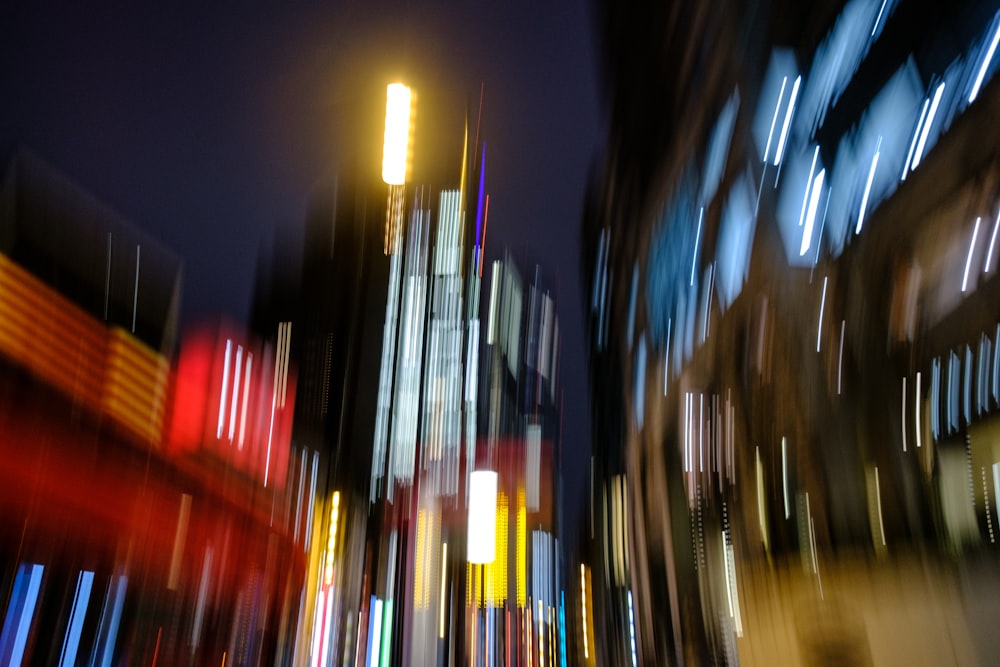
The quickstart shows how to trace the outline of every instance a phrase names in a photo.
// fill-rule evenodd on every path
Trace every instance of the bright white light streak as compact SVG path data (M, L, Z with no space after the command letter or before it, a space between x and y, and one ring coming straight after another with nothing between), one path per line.
M383 152L382 175L383 181L391 185L403 185L406 179L410 132L411 108L412 94L410 88L400 83L394 83L387 86L387 95Z
M901 176L901 180L905 181L907 175L910 169L915 148L920 136L929 106L930 100L925 98L918 121L917 125L914 132Z
M993 480L994 484L995 504L995 508L1000 508L1000 463L992 463ZM997 517L1000 517L999 513ZM1000 509L997 510L1000 512Z
M876 499L878 513L880 537L882 546L886 546L881 500L879 474L878 467L874 466L875 477Z
M637 665L636 653L635 631L634 626L633 601L631 589L628 593L629 630L630 634L631 655L633 667Z
M930 129L932 125L942 96L947 82L942 81L936 89L928 114L921 130L920 137L913 157L911 169L914 170L918 167L921 160Z
M821 303L819 312L817 332L816 352L820 352L824 312L825 308L825 301L827 290L828 277L824 276Z
M730 543L725 545L725 548L728 556L729 572L727 572L727 577L731 584L733 603L735 626L737 637L743 637L742 615L740 607L738 581L736 576L734 546Z
M907 430L906 417L906 405L907 399L906 382L907 378L903 375L902 382L902 391L901 414L901 420L902 448L903 452L907 452L907 441L906 434Z
M787 439L783 435L781 444L782 454L782 467L783 489L783 495L785 516L786 520L790 517L789 492L788 488L787 465Z
M698 248L700 240L700 236L702 225L704 210L703 206L699 210L699 215L696 236L694 247L694 253L692 263L691 273L689 282L689 286L693 286L693 281L697 264Z
M880 154L879 148L877 148L871 164L858 216L856 228L856 234L860 234L869 199L870 193ZM881 136L878 143L881 144Z
M776 123L780 110L787 81L787 76L785 76L782 81L777 102L775 108L771 123L763 157L763 162L766 164L768 160L773 134Z
M967 288L968 277L972 259L974 252L977 239L978 231L980 224L981 218L977 216L976 220L965 267L963 278L961 291L965 292Z
M969 95L968 102L971 104L976 98L978 94L988 67L995 53L1000 37L1000 23L998 23L993 35L991 42L983 61L980 66L976 79Z
M801 81L801 76L798 76L794 82L784 120L775 154L774 163L775 167L779 165L782 157L789 128Z
M915 391L915 424L916 444L917 448L921 448L921 419L920 414L921 402L920 398L921 388L921 373L919 370L916 374L914 391Z
M818 159L819 147L818 144L815 149L806 183L806 188L803 194L802 204L800 208L800 216L798 226L803 226L807 208L810 198L810 194L814 181L815 167Z
M685 392L684 430L684 472L690 472L689 450L690 430L690 405L691 397L689 392Z
M997 236L998 228L1000 228L1000 209L998 213L991 236L990 242L988 248L987 256L984 271L987 274L990 270L992 257L994 252L995 243Z
M234 440L238 402L238 392L240 385L240 379L243 363L243 347L237 344L237 349L234 367L233 398L231 404L229 423L228 439L230 443Z
M726 587L729 616L734 618L733 598L731 580L729 576L729 555L726 543L726 539L725 530L722 530L722 546L724 561L724 566L726 570Z
M818 204L822 191L825 175L825 168L816 175L812 185L809 206L805 222L805 226L800 250L800 256L804 256L811 244L811 237L813 232Z
M470 563L483 564L492 563L496 556L496 535L495 530L496 522L498 473L490 470L476 470L470 474L470 496L468 512L468 550L467 559Z
M842 320L841 330L838 359L837 390L838 395L840 395L842 388L842 366L844 343L846 320Z
M886 3L887 5L887 0L883 0L879 12L877 16L871 32L869 37L874 37L875 33L877 30L885 9Z
M227 338L224 362L224 372L221 390L217 431L217 438L221 440L222 436L226 409L226 404L229 378L230 358L232 341Z

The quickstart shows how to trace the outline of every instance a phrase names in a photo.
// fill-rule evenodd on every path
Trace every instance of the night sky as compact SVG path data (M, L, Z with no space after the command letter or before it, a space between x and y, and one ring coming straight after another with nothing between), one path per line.
M488 260L507 243L525 259L540 263L556 288L563 344L564 430L568 507L582 504L590 452L579 248L579 235L585 180L600 140L601 122L592 9L586 2L342 2L302 0L196 3L33 2L14 0L0 8L0 151L5 162L18 145L29 149L178 254L184 261L183 321L188 324L218 313L243 321L247 318L259 258L277 241L300 243L310 192L351 156L369 148L378 161L385 83L399 78L416 87L418 96L413 181L430 178L435 187L456 186L431 167L460 150L461 124L467 103L475 110L483 90L482 136L487 141Z

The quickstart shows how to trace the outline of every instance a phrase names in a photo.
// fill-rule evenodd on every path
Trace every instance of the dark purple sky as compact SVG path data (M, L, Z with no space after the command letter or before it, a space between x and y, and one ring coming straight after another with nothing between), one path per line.
M346 152L346 138L372 137L371 128L359 133L352 119L384 104L384 84L399 77L416 86L420 101L416 122L417 150L425 127L424 158L451 142L460 147L460 122L467 99L477 105L481 84L485 90L483 136L488 143L487 190L490 195L488 254L495 256L504 242L538 263L559 283L558 303L564 340L565 448L585 461L590 450L579 267L579 228L585 180L598 140L601 123L591 6L586 2L337 2L317 0L254 0L239 2L36 2L13 0L0 7L0 147L4 160L18 144L30 149L180 255L185 263L183 310L186 321L221 312L242 321L247 316L259 254L278 238L300 236L310 192ZM571 482L567 502L580 502L583 485ZM421 182L418 154L413 181ZM371 151L380 151L377 134Z

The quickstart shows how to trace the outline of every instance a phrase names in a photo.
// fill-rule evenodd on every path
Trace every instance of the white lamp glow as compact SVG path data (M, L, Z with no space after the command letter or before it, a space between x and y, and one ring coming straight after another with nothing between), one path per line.
M400 82L387 85L387 94L382 175L383 181L390 185L404 185L406 177L410 131L411 100L412 96L411 89Z
M496 522L498 473L487 470L479 470L471 473L470 478L468 524L468 562L476 564L485 564L495 561L496 541L495 526Z

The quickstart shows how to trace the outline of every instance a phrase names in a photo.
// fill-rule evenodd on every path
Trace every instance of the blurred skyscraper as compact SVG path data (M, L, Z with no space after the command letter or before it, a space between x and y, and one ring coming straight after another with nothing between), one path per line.
M318 188L310 204L300 278L278 273L261 283L254 311L255 326L265 331L286 318L291 329L291 358L300 370L292 450L300 455L307 495L315 493L314 528L317 537L309 555L309 582L295 655L314 664L445 664L464 659L499 661L559 656L561 569L558 542L558 323L554 299L535 267L526 279L509 255L491 265L483 260L489 214L484 143L468 123L458 129L462 153L452 189L410 185L409 167L383 169L384 183L368 172L368 160L356 160ZM495 538L495 560L486 566L467 563L471 473L477 470L497 471L499 482L487 533ZM389 99L403 91L390 86Z
M998 286L995 280L1000 140L996 128L999 16L995 4L972 1L929 7L904 1L854 0L844 3L750 5L742 3L607 4L603 10L611 130L584 224L591 311L591 372L594 401L594 479L590 550L599 664L807 663L825 652L852 664L877 664L911 649L925 660L955 645L989 663L984 647L941 633L912 632L904 642L877 629L887 607L841 611L859 571L891 578L881 559L936 544L936 558L970 549L993 549L996 528L995 462L1000 459L991 424L996 408ZM914 583L913 595L931 595Z

